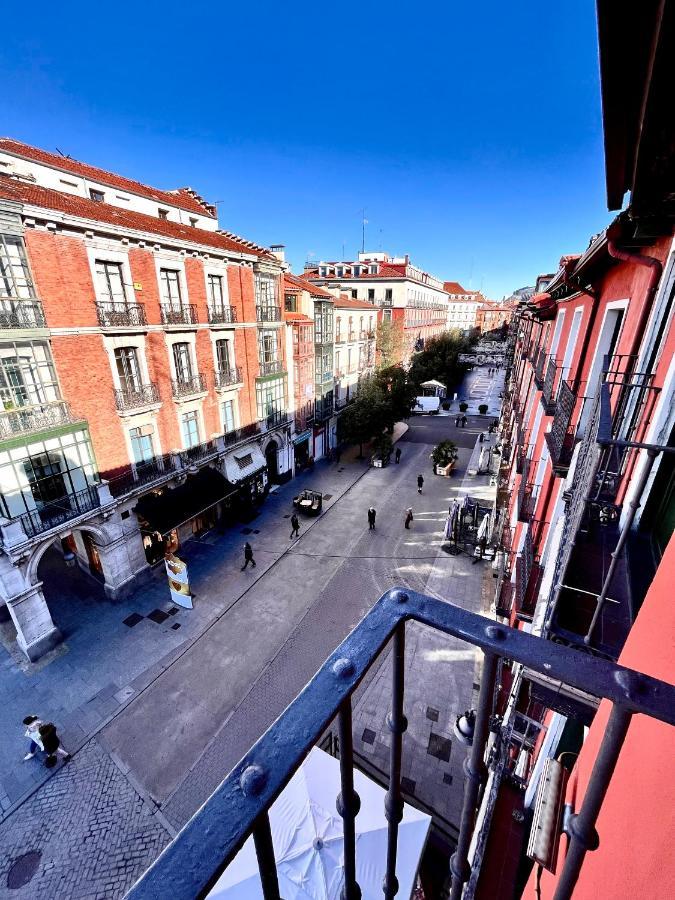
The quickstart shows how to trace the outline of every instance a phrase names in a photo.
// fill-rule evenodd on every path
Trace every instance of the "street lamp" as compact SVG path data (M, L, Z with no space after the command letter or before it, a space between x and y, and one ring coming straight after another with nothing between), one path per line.
M458 740L467 746L472 746L475 729L476 714L474 710L467 710L456 718L453 728L453 732Z

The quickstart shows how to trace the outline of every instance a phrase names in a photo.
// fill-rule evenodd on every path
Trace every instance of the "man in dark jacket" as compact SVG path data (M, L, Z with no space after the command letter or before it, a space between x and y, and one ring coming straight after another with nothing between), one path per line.
M421 495L424 482L424 477L420 474L417 479L418 493Z
M247 541L244 548L244 553L245 561L241 571L244 571L247 567L250 562L253 568L256 568L256 563L253 557L253 553L251 545Z
M395 459L396 465L400 463L401 454L401 450L398 446L395 451Z
M292 529L290 539L299 536L299 521L296 513L294 512L291 517L291 521Z
M367 516L370 530L375 530L376 512L375 508L371 506L368 510Z
M51 768L55 766L57 761L57 756L61 755L66 762L70 758L70 754L62 747L54 724L47 723L40 726L39 730L40 736L44 751L47 755L45 762L46 767Z

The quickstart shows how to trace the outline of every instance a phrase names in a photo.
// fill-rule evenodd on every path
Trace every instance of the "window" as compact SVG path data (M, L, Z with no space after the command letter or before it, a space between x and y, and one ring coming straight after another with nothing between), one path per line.
M173 309L180 309L182 302L180 279L178 270L164 269L160 269L160 279L162 296L162 300Z
M374 302L375 298L375 290L371 288L372 289L368 289L368 301L373 302Z
M104 192L96 189L90 188L89 191L90 199L96 202L104 202L104 196L105 198Z
M126 298L121 263L102 260L95 260L96 281L99 298L105 301L116 302L126 304Z
M163 220L167 220L168 216L169 210L161 208L159 208L158 211L159 218Z
M354 338L353 317L350 316L348 320L348 340L353 340Z
M284 301L284 308L286 312L297 312L297 298L295 294L285 294Z
M116 367L121 389L127 392L138 392L141 387L141 378L136 347L127 347L115 349L115 357Z
M222 306L224 298L223 287L223 276L210 274L207 277L208 299L213 309L218 308Z
M154 451L152 435L152 426L132 428L129 433L132 452L133 462L138 466L146 464L154 458Z
M361 273L361 267L359 266L354 266L353 269L353 274L355 277L359 277Z
M185 342L173 344L173 356L176 376L176 380L182 382L188 382L192 377L192 364L189 343Z
M19 236L0 234L0 298L10 297L15 298L34 298L34 289L23 242Z
M270 274L262 273L256 273L255 278L255 286L256 304L264 308L276 307L278 281L277 277Z
M277 422L282 418L285 408L285 380L282 378L266 381L256 382L256 391L258 418L261 420L267 420L268 424L273 424Z
M198 219L190 216L189 221L191 227L196 227L198 223Z
M215 342L217 365L218 371L222 373L229 373L232 368L231 341L228 339L220 339Z
M377 274L378 270L377 264L373 264L369 266L370 275L371 274Z
M181 421L181 427L183 438L185 448L191 448L200 442L198 414L196 410L182 414Z
M352 289L351 291L351 295L353 299L357 299L358 295L357 289Z
M277 353L278 348L277 341L277 332L268 330L266 331L261 331L259 337L259 355L261 363L267 363L276 362L278 358Z
M341 333L341 329L342 321L341 317L337 317L335 321L335 329L336 327L335 335L335 340L340 342L342 338Z
M341 351L336 351L335 356L335 371L338 376L340 372L341 355Z
M57 401L60 397L55 371L48 343L27 341L19 343L4 343L0 349L0 403L5 410Z
M234 402L231 400L227 400L222 403L222 413L223 429L225 433L235 430L234 407Z
M386 288L385 291L385 301L390 302L393 300L393 289L391 288Z
M340 266L336 268L336 273L337 277L343 277L344 273L344 267Z

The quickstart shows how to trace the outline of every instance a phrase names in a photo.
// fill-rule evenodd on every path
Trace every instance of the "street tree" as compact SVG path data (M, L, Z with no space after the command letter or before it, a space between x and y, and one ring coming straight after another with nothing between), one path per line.
M363 444L382 434L389 423L391 415L388 402L381 386L374 377L363 378L360 383L357 395L346 407L341 416L341 431L342 437L346 442L359 445L359 458L363 457Z
M398 365L380 369L374 374L374 379L381 389L387 409L387 428L392 433L395 422L409 418L416 401L417 389L410 381L402 366Z

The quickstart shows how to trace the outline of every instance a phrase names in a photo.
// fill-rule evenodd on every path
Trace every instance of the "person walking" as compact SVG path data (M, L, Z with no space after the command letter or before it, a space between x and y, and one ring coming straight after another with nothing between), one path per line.
M66 751L62 746L54 723L47 723L40 726L39 731L44 751L47 755L45 762L46 768L53 768L56 764L58 755L63 757L65 762L71 758L71 754Z
M460 417L458 414L455 418L455 427L459 427L460 421Z
M395 459L396 465L400 463L401 454L401 450L398 446L395 451Z
M39 730L43 723L36 715L29 715L23 719L23 723L26 727L25 736L30 741L28 753L24 756L23 760L26 761L32 758L40 751L44 750Z
M424 478L423 478L422 474L418 475L417 480L418 494L421 494L424 482Z
M249 542L246 542L244 548L244 556L245 562L241 569L243 572L248 566L250 562L253 568L256 568L256 563L253 557L253 551L251 546Z
M375 530L376 512L375 508L371 506L368 510L367 516L369 525L369 530Z
M407 508L406 512L405 523L405 528L410 530L410 525L413 520L413 512L412 508Z
M462 415L461 420L461 425L463 429L466 425L468 420L467 419L466 415Z
M299 521L296 513L294 512L291 517L291 521L292 529L290 539L299 536Z

